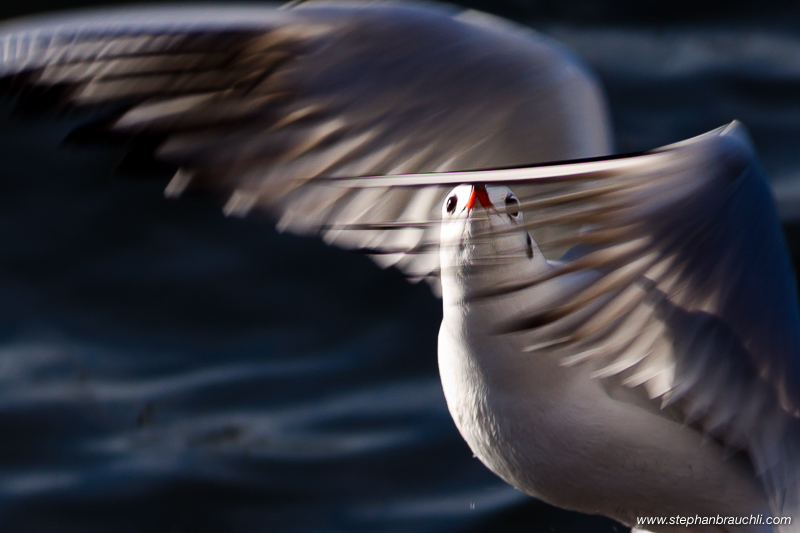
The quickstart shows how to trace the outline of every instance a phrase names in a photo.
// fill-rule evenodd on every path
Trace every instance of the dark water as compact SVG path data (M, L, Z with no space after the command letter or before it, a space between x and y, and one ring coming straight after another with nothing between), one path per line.
M436 335L442 309L426 287L409 285L393 270L381 271L366 258L331 249L314 240L276 234L267 221L224 219L217 206L198 201L165 201L161 183L109 179L119 154L100 149L62 150L57 144L75 123L67 119L28 122L10 119L8 104L0 110L0 518L1 532L263 532L405 531L608 532L624 529L608 520L555 510L508 487L472 458L447 413L436 370ZM717 17L711 1L660 11L634 2L506 2L489 6L557 37L587 57L608 89L620 151L646 149L694 135L739 117L749 127L773 182L790 239L796 240L800 178L800 36L787 28L790 2L735 3ZM0 6L2 16L67 6L44 1L12 2Z

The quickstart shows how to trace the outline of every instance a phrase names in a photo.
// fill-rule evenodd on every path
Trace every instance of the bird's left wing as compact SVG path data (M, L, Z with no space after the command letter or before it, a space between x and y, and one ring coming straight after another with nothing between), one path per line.
M629 387L644 386L651 397L678 409L686 423L694 423L732 448L747 448L779 511L785 501L797 517L800 474L800 326L794 277L774 203L744 127L734 124L675 145L635 156L494 171L381 177L361 181L382 186L418 186L428 183L499 183L512 187L527 186L521 200L527 228L549 227L555 238L538 244L542 249L573 246L552 271L492 287L472 297L499 299L555 279L580 281L557 284L562 290L555 298L527 298L525 311L498 325L498 330L523 335L532 357L558 357L566 364L593 363L598 378L616 377Z

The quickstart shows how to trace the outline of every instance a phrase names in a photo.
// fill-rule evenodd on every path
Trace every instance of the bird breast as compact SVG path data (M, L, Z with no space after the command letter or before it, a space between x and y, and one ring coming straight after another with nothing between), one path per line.
M597 381L591 380L586 367L562 367L555 358L542 357L523 351L523 339L517 336L492 334L490 319L509 311L508 301L503 303L504 310L494 309L498 302L446 304L439 336L439 369L448 408L459 430L476 456L490 469L509 483L535 496L554 503L563 499L561 493L570 495L582 490L580 468L570 468L568 463L574 460L564 449L572 450L576 465L583 462L578 456L591 454L591 450L583 447L592 440L588 434L585 439L580 432L597 426L580 419L586 416L586 402L598 401L585 396L601 393Z

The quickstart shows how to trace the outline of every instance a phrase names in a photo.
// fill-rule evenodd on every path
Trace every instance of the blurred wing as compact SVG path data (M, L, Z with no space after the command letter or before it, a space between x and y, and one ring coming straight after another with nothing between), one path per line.
M558 356L567 364L587 363L595 366L597 378L615 376L629 387L644 386L651 397L677 408L687 424L691 422L732 448L747 447L779 510L785 500L797 513L800 476L800 430L797 417L800 406L800 326L794 277L772 196L743 127L735 123L711 133L638 156L539 167L427 175L378 177L360 182L377 186L425 185L429 179L437 183L501 183L513 188L522 183L529 186L522 200L527 228L550 227L556 236L549 242L538 242L540 248L574 246L549 272L489 289L474 298L501 298L555 280L560 291L551 298L525 298L526 311L502 323L499 329L522 334L531 352Z
M381 265L395 264L415 279L435 277L438 271L438 225L440 205L446 190L441 187L422 189L318 187L328 177L476 169L600 155L609 152L609 133L603 100L592 78L568 51L530 31L478 13L393 4L311 4L296 8L195 6L96 11L10 22L0 27L0 76L13 80L31 106L108 106L112 118L95 126L99 131L125 137L132 144L151 148L156 157L180 168L166 190L167 195L178 195L188 187L211 187L228 196L225 212L242 215L255 208L267 210L278 219L279 228L301 233L321 233L328 242L381 254L376 258ZM340 227L356 224L381 224L369 230L343 231Z

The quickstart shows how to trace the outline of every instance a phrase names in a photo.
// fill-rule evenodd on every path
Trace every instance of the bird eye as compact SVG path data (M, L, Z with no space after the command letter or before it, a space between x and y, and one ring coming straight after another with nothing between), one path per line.
M457 206L458 201L457 197L454 195L450 197L449 197L446 204L446 209L449 214L453 214Z
M510 195L505 198L506 211L509 216L515 218L519 215L520 209L520 204L517 198Z

